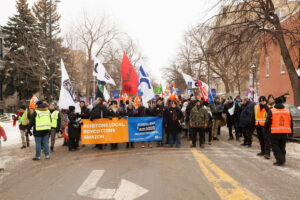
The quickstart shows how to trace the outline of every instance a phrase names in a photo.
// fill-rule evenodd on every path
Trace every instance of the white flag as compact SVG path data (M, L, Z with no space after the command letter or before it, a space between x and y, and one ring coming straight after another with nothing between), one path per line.
M142 102L144 107L148 108L148 101L153 99L155 96L155 92L154 94L153 88L151 84L150 79L148 75L144 70L142 66L140 66L140 70L138 76L139 74L139 83L138 88L142 94Z
M197 80L194 80L191 76L186 74L182 72L183 77L187 85L192 84L192 89L197 88L198 88Z
M105 68L101 62L96 58L93 59L95 60L94 65L93 76L96 76L98 80L103 81L107 83L111 84L115 86L116 85L113 79L112 78L107 72Z
M195 89L199 88L197 81L197 79L194 79L189 75L182 72L183 77L187 85L192 84L192 89L197 88ZM208 92L209 90L208 85L205 83L201 81L201 82L203 89L207 91Z
M61 87L59 101L59 108L62 109L69 109L69 106L74 106L77 113L80 113L81 111L79 103L76 98L76 95L69 77L64 65L63 60L61 60L61 74L62 72L61 81Z
M104 85L103 94L103 95L106 101L109 101L110 97L110 96L105 86Z

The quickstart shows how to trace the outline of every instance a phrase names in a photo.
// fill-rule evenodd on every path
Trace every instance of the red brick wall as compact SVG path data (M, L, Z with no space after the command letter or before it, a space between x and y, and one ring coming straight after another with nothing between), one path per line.
M266 37L263 36L262 39L260 50L259 68L260 72L259 78L260 82L260 94L267 96L272 93L275 98L287 92L291 95L287 99L287 104L294 104L294 97L290 80L286 68L285 69L285 74L281 74L281 51L278 43L272 41L268 41L265 48L263 41ZM299 54L297 47L292 47L289 38L285 38L295 67L298 66L298 62ZM296 15L285 21L282 24L283 27L288 27L293 26L293 30L295 27L295 23L294 25L293 20L297 19L300 13L297 13ZM266 57L269 56L269 77L266 77ZM298 22L299 24L299 19ZM296 25L297 26L300 24Z

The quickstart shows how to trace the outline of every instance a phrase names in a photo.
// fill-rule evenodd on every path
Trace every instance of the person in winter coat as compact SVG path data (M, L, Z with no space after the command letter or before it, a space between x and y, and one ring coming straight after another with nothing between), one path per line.
M212 143L212 122L213 124L212 119L212 115L208 102L203 102L205 110L206 109L208 113L208 124L206 129L205 130L206 134L207 132L209 136L208 139L208 144L211 145Z
M81 113L80 115L81 119L89 119L90 117L90 111L87 107L84 101L80 101Z
M121 111L119 106L118 106L116 101L112 101L108 111L108 117L111 119L116 117L120 119L122 118L124 113ZM118 143L115 143L111 144L111 150L115 150L118 149Z
M147 108L143 106L142 102L139 102L137 113L136 113L138 117L142 117L153 116L153 115L152 111L155 106L156 108L156 101L154 105L152 102L152 106L151 108ZM145 143L143 140L141 143L141 148L145 148ZM148 141L148 147L151 148L152 148L152 142L150 141Z
M188 105L185 112L186 118L185 117L185 122L188 123L189 126L190 122L190 114L191 110L195 107L196 103L196 97L194 96L192 96L189 103L188 104ZM189 127L189 131L188 129L189 135L189 139L192 139L193 138L192 133L193 135L192 128L193 127Z
M240 117L239 126L240 127L244 137L244 143L240 144L243 146L246 146L251 147L252 145L252 136L254 129L253 114L254 116L254 108L255 104L253 102L249 101L248 97L244 97L242 100L242 105Z
M216 96L213 103L210 105L211 113L212 111L213 121L213 125L212 130L213 138L214 140L218 140L217 136L218 132L218 128L219 128L222 117L223 109L223 105L220 101L220 97Z
M201 148L204 148L205 133L205 129L207 128L209 119L207 110L203 107L203 102L202 102L198 100L195 107L192 110L190 114L190 127L192 127L193 131L192 145L191 146L192 148L196 147L197 132L198 134L199 132L199 144Z
M234 127L235 129L236 136L236 140L239 141L239 127L238 127L236 122L238 121L238 115L240 111L238 110L240 109L239 105L234 102L232 97L231 96L228 98L228 102L225 104L224 109L224 113L226 113L227 125L229 132L229 140L233 140L232 128Z
M13 120L16 121L18 120L19 122L19 128L21 135L22 145L21 149L23 149L27 147L29 147L30 144L29 137L25 130L28 129L29 121L29 113L27 108L25 107L27 106L22 105L19 110L18 116L13 116Z
M185 133L184 137L185 136L187 139L188 135L189 123L188 123L186 111L188 104L189 104L187 100L186 102L183 103L181 110L183 114L183 120L184 118L182 129L183 127L183 129Z
M176 141L176 147L179 148L181 144L181 132L182 128L180 122L183 118L183 115L180 109L177 105L176 101L172 101L170 106L171 106L166 112L167 127L167 131L169 134L169 147L173 147L173 142Z
M126 110L125 115L128 117L133 117L137 116L136 109L135 111L134 106L132 102L130 102L127 107ZM127 148L132 147L130 148L134 148L134 142L127 142L126 147Z
M157 106L152 108L152 112L153 116L155 116L163 118L163 130L162 141L158 141L157 144L158 147L162 147L164 144L164 139L166 131L166 112L167 108L163 105L163 99L159 98L157 101ZM167 145L168 143L168 136L167 134L166 143Z
M235 130L238 131L239 138L241 138L243 136L241 130L240 126L239 128L240 115L242 110L241 109L241 100L240 96L236 96L235 100L234 101L237 106L238 104L238 108L236 112L236 117L237 119L234 126L235 126Z
M264 128L266 133L269 129L270 131L270 135L272 147L272 150L274 154L276 161L273 165L278 166L282 166L285 164L286 160L286 143L288 136L288 135L293 134L293 119L290 110L285 108L286 107L282 104L285 102L285 97L281 98L281 97L275 99L275 105L268 114Z
M35 139L36 147L36 156L32 159L36 161L40 160L41 148L42 144L43 145L43 149L45 156L46 160L50 158L49 146L48 142L48 138L51 128L51 114L46 104L39 100L36 104L37 107L32 116L30 119L30 122L27 129L26 128L26 133L32 135L30 131L33 127L33 133Z
M69 145L69 151L73 151L78 149L79 146L79 142L81 130L81 123L79 119L78 120L78 116L75 112L75 107L73 106L69 106L68 118L69 120L68 127Z
M98 98L93 104L93 108L91 112L90 113L89 118L92 122L95 119L100 119L109 117L108 116L108 111L105 105L103 104L102 99ZM101 150L103 149L103 144L97 144L96 143L95 148L97 148Z
M48 139L48 141L50 137L51 138L51 142L50 149L52 153L54 150L55 141L56 135L60 130L61 124L60 112L59 111L55 109L55 105L50 103L49 110L51 114L51 121L52 119L51 126L51 131Z

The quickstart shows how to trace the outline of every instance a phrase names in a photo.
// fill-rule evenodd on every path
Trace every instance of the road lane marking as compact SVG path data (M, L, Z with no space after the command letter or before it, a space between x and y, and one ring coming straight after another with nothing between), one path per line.
M245 188L244 188L236 181L216 165L210 160L202 153L198 151L194 148L192 148L191 151L199 165L200 168L209 182L211 182L214 186L214 188L222 200L260 200L260 198L250 191Z
M105 199L126 200L132 200L137 198L147 193L149 191L148 190L136 184L131 182L124 179L122 179L119 187L115 189L106 189L99 187L97 187L97 184L103 175L105 171L103 170L93 170L86 179L80 187L78 188L77 193L82 196L85 196L96 199Z

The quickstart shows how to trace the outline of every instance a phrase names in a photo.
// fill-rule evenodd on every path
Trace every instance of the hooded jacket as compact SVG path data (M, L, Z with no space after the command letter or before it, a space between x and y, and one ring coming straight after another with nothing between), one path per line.
M30 122L27 130L30 131L33 127L33 135L36 137L43 137L49 134L50 130L47 130L37 131L35 127L36 127L36 121L35 119L37 115L36 111L34 111L32 117L30 118ZM36 110L43 111L47 111L48 109L48 108L44 103L40 105L36 108Z

